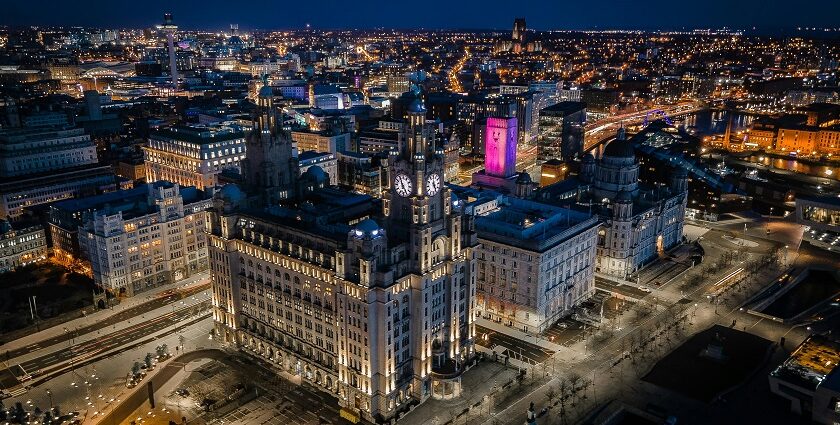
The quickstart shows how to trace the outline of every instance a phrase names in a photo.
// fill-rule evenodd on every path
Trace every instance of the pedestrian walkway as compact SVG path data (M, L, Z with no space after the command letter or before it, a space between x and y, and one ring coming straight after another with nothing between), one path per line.
M105 320L116 314L150 301L163 292L175 289L188 289L209 282L209 272L203 272L184 280L156 288L152 291L122 300L119 304L107 309L99 310L76 319L32 333L24 337L6 343L0 346L0 353L3 353L36 344L47 339L59 336L73 329L83 328Z
M424 425L436 423L441 424L453 417L459 415L468 423L478 419L483 413L487 413L493 403L493 396L503 390L502 386L512 381L515 377L517 372L515 368L508 368L499 363L484 360L463 374L461 383L462 389L461 395L453 399L443 400L429 399L416 407L397 422L400 425Z
M541 347L553 351L562 351L565 347L551 342L537 335L529 334L512 327L507 326L482 318L476 318L475 324L499 333L501 333L515 338Z

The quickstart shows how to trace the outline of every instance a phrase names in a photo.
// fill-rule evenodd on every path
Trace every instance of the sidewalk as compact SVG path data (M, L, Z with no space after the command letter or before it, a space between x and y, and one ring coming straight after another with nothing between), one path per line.
M528 343L536 345L549 350L556 351L566 350L566 348L542 338L538 335L528 334L512 327L510 327L482 318L476 318L475 324L486 328L515 338Z
M0 353L21 348L65 333L67 329L76 329L89 326L131 308L152 300L157 295L165 291L178 288L187 288L209 282L209 272L202 272L188 279L156 288L152 291L122 300L119 304L108 309L99 310L80 318L76 319L32 333L22 338L0 345Z
M72 346L80 345L142 323L147 319L159 317L171 312L194 307L211 299L209 296L186 300L176 303L171 303L147 312L140 316L135 321L129 320L121 322L113 326L108 326L94 332L90 332L79 335L70 340L35 349L26 353L10 359L10 364L20 364L60 351L65 350Z

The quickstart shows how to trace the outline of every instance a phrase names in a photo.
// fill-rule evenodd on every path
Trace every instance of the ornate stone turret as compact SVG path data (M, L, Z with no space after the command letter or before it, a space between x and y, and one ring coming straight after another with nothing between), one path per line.
M688 174L685 168L677 167L674 171L671 176L670 187L674 193L682 193L687 191L687 186Z
M587 153L583 158L581 167L580 176L580 180L586 183L592 183L596 172L596 162L594 157L591 153Z
M257 107L252 119L253 128L247 137L247 152L246 159L243 163L243 176L249 194L256 195L259 201L267 206L275 205L284 199L295 197L295 187L294 182L297 175L297 161L293 158L291 134L282 128L282 120L273 103L273 93L265 76L263 86L259 91L257 99Z

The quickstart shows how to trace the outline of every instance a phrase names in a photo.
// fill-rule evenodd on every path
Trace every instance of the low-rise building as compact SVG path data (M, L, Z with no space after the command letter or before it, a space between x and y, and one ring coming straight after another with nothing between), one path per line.
M807 227L803 236L812 244L827 249L840 251L840 198L833 196L824 196L818 197L814 196L798 195L795 202L796 221Z
M90 263L95 283L106 289L123 296L131 296L143 291L181 280L208 268L208 251L205 230L205 211L213 204L205 193L193 187L182 187L165 181L143 186L147 192L141 200L137 194L120 206L118 200L88 214L84 221L84 227L79 228L79 241L82 251ZM88 199L92 204L100 201L95 199Z
M821 335L812 335L802 342L786 361L769 374L770 391L790 402L790 407L793 412L799 414L806 414L810 412L811 418L815 423L833 425L840 422L840 366L840 345L837 341Z
M24 266L31 263L45 259L47 256L47 241L44 229L41 225L32 225L20 226L16 229L6 220L0 220L0 273L11 271L18 267Z

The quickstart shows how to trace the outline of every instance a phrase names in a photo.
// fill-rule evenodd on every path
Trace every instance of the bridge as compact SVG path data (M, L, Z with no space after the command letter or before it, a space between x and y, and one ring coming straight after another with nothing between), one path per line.
M692 114L709 107L706 103L698 101L693 102L667 106L655 107L639 111L632 112L611 116L586 125L585 129L584 148L586 153L597 149L599 154L605 143L614 138L618 130L622 125L627 126L633 126L647 123L653 120L663 117L670 120Z

